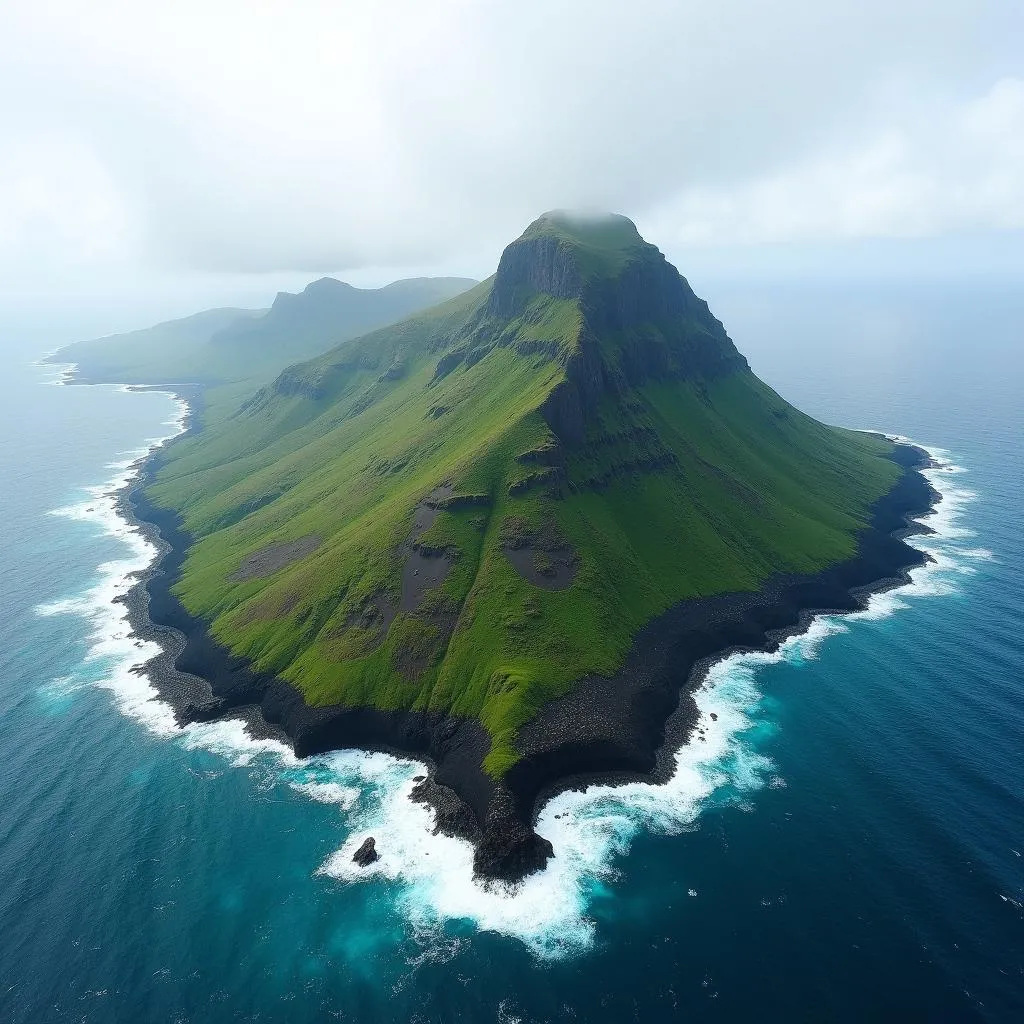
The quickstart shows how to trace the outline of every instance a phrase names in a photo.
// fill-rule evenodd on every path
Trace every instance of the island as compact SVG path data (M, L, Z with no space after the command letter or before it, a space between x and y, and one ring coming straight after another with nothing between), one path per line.
M925 452L882 436L829 426L801 413L756 377L704 300L625 216L543 215L505 248L494 276L434 305L355 337L340 316L315 336L340 339L313 357L279 366L256 388L248 364L268 372L273 352L288 353L287 329L269 344L252 312L243 314L233 348L218 347L215 378L181 364L161 382L159 366L132 382L173 386L191 404L188 430L150 456L122 496L122 511L158 545L159 557L126 597L134 631L159 643L163 652L143 669L183 722L243 716L255 732L286 737L300 757L340 748L383 750L420 759L428 766L413 795L434 807L436 828L473 842L477 875L513 883L548 862L553 847L534 829L539 806L559 790L599 781L664 780L680 745L691 740L697 716L693 695L711 662L728 651L773 648L818 611L854 611L871 591L895 585L926 557L904 540L937 498L924 477ZM111 362L95 373L82 349L52 357L75 360L85 380L125 379ZM360 850L360 863L371 863L388 842L383 834ZM257 362L247 359L245 337L260 339Z

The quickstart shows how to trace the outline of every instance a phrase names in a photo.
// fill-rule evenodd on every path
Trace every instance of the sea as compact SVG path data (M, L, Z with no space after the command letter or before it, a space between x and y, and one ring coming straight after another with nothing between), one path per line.
M953 280L847 284L711 282L702 289L760 376L804 410L835 423L908 437L934 452L933 484L943 497L918 544L933 557L907 587L874 597L862 614L823 617L773 655L736 656L716 664L698 698L708 740L678 752L671 782L561 795L541 811L539 830L555 844L550 866L513 891L474 883L468 846L433 834L429 811L407 800L417 763L349 750L301 761L280 743L253 740L236 721L179 728L139 669L155 649L132 636L117 598L154 553L117 515L112 497L148 449L181 430L183 408L167 394L68 384L66 368L38 362L53 344L9 332L0 345L0 1022L357 1022L900 1021L1024 1021L1024 291L1017 282ZM366 871L353 865L351 852L372 833L382 860Z

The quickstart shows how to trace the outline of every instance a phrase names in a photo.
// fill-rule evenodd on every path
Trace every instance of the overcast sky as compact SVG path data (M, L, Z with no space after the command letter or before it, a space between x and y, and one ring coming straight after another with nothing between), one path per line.
M687 273L696 266L754 266L813 251L840 268L849 254L903 251L1018 270L1024 232L1024 4L1019 0L624 0L474 2L470 0L231 2L0 1L0 302L58 301L93 295L255 296L329 272L368 282L420 269L487 275L503 245L545 208L579 206L624 212Z

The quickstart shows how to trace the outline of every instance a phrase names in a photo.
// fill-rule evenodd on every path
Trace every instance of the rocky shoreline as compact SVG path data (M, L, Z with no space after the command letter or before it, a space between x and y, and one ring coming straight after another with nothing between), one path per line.
M254 736L272 736L291 744L299 757L345 748L380 750L425 761L430 769L414 790L413 798L434 807L436 830L472 841L476 874L513 882L542 867L552 854L551 844L533 829L539 807L557 792L601 782L664 782L672 773L674 752L691 738L698 716L693 694L701 685L710 665L733 652L776 649L787 637L803 631L815 614L861 610L869 594L907 583L909 570L926 562L926 555L904 542L908 535L927 530L911 521L932 510L938 497L921 472L931 461L922 449L900 444L894 457L904 470L896 486L873 506L870 526L861 533L856 557L815 575L777 575L758 593L734 593L680 602L641 630L623 667L613 678L591 677L548 706L519 733L522 757L499 785L481 769L490 739L478 720L424 712L385 712L370 708L308 707L297 689L275 676L258 673L212 638L203 622L189 615L171 592L190 541L175 513L152 506L144 493L166 456L166 445L154 450L118 497L119 513L157 547L157 557L124 597L133 633L158 644L162 653L140 668L183 723L227 717L244 719ZM189 406L185 430L196 430L201 388L164 387Z

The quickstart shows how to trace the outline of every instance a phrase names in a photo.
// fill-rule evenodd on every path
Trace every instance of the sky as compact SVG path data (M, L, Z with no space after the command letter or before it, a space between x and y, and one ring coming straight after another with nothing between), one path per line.
M1024 275L1024 4L1017 0L585 0L395 0L147 2L0 2L0 314L63 313L87 326L131 327L139 319L221 304L265 305L277 291L328 273L365 285L415 273L490 274L504 245L547 208L584 208L625 212L690 278L718 274L779 275L926 272Z

